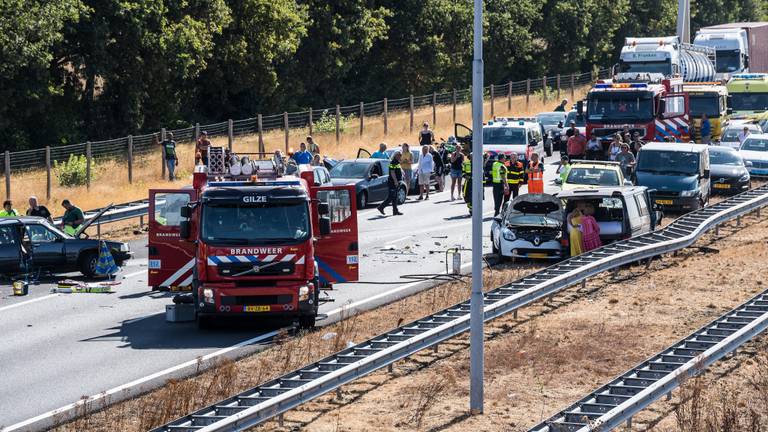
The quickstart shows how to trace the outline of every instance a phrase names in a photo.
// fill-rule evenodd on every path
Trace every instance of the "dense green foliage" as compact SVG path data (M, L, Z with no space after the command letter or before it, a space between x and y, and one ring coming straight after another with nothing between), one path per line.
M114 137L194 122L206 122L315 107L321 107L467 87L470 81L472 49L472 0L142 0L0 0L0 118L1 150L15 150ZM485 70L487 82L502 82L547 74L576 72L614 63L624 36L674 35L677 0L485 0ZM693 29L715 23L766 19L768 0L701 0L693 3Z
M54 171L60 186L68 187L81 186L87 184L87 159L85 155L80 155L70 154L69 159L60 163L58 161L54 161Z

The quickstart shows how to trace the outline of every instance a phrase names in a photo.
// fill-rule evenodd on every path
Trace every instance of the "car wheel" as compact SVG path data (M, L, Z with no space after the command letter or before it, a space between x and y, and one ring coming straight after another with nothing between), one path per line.
M545 152L547 157L548 157L552 156L553 148L552 150L552 145L551 143L547 146L545 146Z
M492 249L492 253L495 254L500 255L499 250L499 249L496 245L496 243L493 236L493 232L491 230L491 236L490 234Z
M358 195L357 200L357 205L358 209L364 209L367 205L368 204L367 197L367 192L363 191Z
M87 252L80 256L79 265L80 272L84 275L88 277L93 277L96 273L96 269L98 262L98 254L94 251L90 251L92 252Z
M406 202L407 194L406 187L402 186L398 188L397 193L397 201L398 205L402 205Z

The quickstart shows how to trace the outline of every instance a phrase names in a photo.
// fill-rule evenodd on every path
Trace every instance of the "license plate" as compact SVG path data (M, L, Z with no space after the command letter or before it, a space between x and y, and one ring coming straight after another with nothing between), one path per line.
M656 203L662 205L673 205L673 200L655 200Z
M258 305L256 306L244 306L244 312L269 312L270 310L270 306L268 305Z
M714 184L714 188L719 189L728 189L731 187L727 184Z
M544 253L529 253L528 256L530 258L547 258L548 256L548 254Z

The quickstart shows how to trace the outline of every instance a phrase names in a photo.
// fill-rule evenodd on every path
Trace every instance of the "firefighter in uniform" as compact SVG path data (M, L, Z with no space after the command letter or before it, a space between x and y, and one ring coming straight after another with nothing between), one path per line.
M497 216L500 210L503 200L505 194L508 190L507 181L507 172L505 164L505 154L499 153L496 160L492 162L491 170L491 174L494 208L494 216Z
M520 185L523 183L525 170L522 162L518 161L516 153L511 153L508 158L506 163L507 171L507 181L509 189L508 193L505 195L504 202L506 202L517 197L519 193Z
M526 171L528 175L528 193L544 193L544 182L543 177L544 165L539 160L539 155L536 153L532 153L530 162Z

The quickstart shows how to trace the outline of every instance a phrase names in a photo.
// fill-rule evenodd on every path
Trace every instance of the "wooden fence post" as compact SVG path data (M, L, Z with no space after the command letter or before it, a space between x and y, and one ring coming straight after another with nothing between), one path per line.
M6 199L11 199L11 186L10 163L10 152L6 149L4 156L4 168L5 172L6 192Z
M46 170L46 199L50 201L51 195L51 153L50 146L46 146L45 150Z
M575 98L575 75L572 73L570 77L570 87L571 99L574 100Z
M233 148L234 137L234 133L233 120L229 118L228 123L228 148L231 152Z
M265 153L265 147L263 137L263 131L262 114L258 114L257 117L258 140L259 148L259 152L264 153Z
M161 178L165 178L166 174L166 170L165 153L164 148L160 145L161 151L161 168L162 174ZM161 134L160 139L161 143L165 141L167 136L166 130L165 128L161 128Z
M436 92L433 92L432 103L432 109L433 119L432 126L434 127L436 124L436 117L437 119L436 112L436 104L437 100L436 96Z
M528 107L530 99L531 81L529 77L526 81L526 108Z
M340 107L337 103L335 111L335 127L336 143L338 144L340 140Z
M87 142L86 143L86 159L87 157L86 166L86 184L88 190L90 188L91 178L91 163L92 155L91 142L89 141Z
M456 123L456 119L457 111L456 113L457 107L457 93L456 89L452 89L452 102L453 108L452 106L453 118L453 123L455 124Z
M309 133L310 137L313 133L313 111L312 107L310 107L308 113L308 120L309 124L308 125Z
M360 115L360 135L362 136L364 133L364 113L365 115L364 108L364 103L360 101L360 109L359 107Z
M409 108L410 124L409 122L410 128L410 132L413 132L414 128L414 99L413 95L409 95Z
M561 97L561 76L559 73L557 76L556 86L557 84L557 100L559 101Z
M127 153L128 175L128 180L129 184L132 184L132 179L133 157L133 136L129 134L127 142Z
M383 123L384 135L387 135L388 131L388 99L385 97L383 100Z
M548 91L547 84L547 78L545 75L542 79L543 101L546 102L547 100L547 95Z
M511 80L508 84L508 111L511 111L512 105L512 90L513 86Z
M290 131L289 126L288 113L284 111L283 118L284 124L285 146L285 152L288 153L289 149L289 137Z
M494 84L490 84L490 113L491 117L494 117L495 113L495 106L494 102L495 96L495 88Z
M200 125L199 123L195 123L194 134L194 140L195 142L199 139L200 135Z

